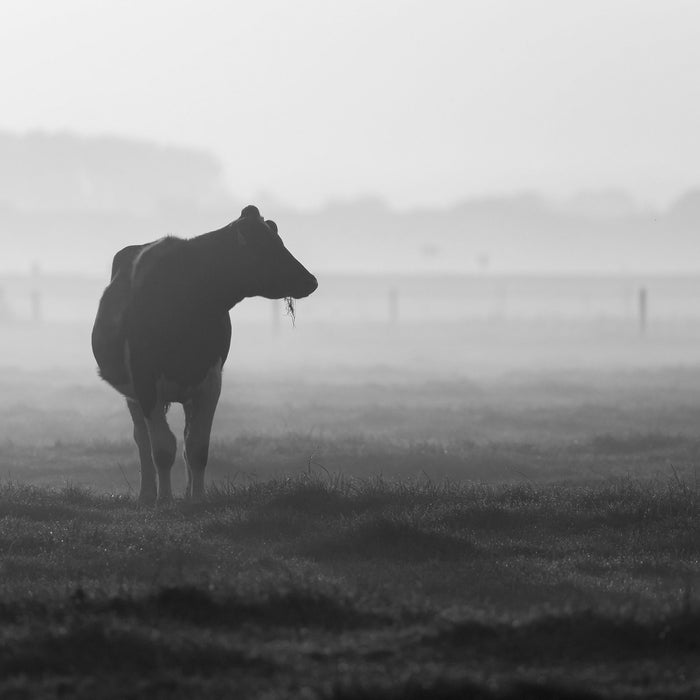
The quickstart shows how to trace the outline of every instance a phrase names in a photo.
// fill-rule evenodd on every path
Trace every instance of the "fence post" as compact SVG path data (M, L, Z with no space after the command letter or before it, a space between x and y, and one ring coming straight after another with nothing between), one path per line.
M2 322L9 319L10 313L6 301L4 288L0 286L0 322Z
M646 287L641 287L638 292L638 315L639 331L642 336L646 333L648 320L648 293Z
M39 264L35 262L32 267L31 274L32 281L30 293L31 315L32 321L35 323L40 323L43 319L43 303L41 287L41 270Z
M398 290L392 287L389 291L388 296L389 318L390 325L395 326L398 324L399 312L399 305Z
M272 302L272 330L274 334L278 334L280 330L281 311L280 308L281 301L273 298Z

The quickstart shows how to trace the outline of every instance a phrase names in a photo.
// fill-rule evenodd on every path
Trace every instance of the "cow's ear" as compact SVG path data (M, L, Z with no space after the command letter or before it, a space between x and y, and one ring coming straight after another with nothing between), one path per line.
M261 219L260 213L257 207L253 205L248 205L244 207L241 213L241 218Z
M278 228L276 224L273 220L268 220L265 222L269 229L275 233L278 233Z

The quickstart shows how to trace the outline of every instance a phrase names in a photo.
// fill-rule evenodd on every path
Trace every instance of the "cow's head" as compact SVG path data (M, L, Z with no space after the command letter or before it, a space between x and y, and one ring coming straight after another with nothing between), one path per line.
M316 278L288 251L279 235L275 222L270 220L265 221L256 206L248 205L242 210L241 217L233 223L241 256L246 261L248 282L251 292L247 296L260 296L271 299L280 299L286 297L297 299L303 298L314 292L318 285Z

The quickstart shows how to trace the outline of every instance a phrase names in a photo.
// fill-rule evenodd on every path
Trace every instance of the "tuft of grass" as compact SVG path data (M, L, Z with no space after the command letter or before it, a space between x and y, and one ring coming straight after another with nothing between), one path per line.
M664 654L671 655L695 654L700 652L700 613L677 612L667 616L643 620L617 614L609 614L587 609L565 613L539 615L523 621L487 624L471 619L447 622L428 633L428 641L455 653L473 648L484 650L491 647L501 650L519 650L519 655L530 654L533 658L564 659L577 655L603 660L613 658L621 662L626 657L633 658L641 656Z
M388 561L448 561L476 555L479 550L473 542L456 536L444 530L422 527L413 522L411 517L402 518L392 517L381 516L365 517L353 521L350 526L340 531L333 530L318 541L308 545L304 550L307 555L325 560L340 559L353 559Z
M154 620L166 618L178 622L213 628L225 627L238 628L242 625L252 623L273 627L316 627L338 630L387 623L388 617L359 609L351 599L338 590L332 595L316 590L306 590L298 586L244 596L230 591L219 593L196 586L166 586L144 597L116 597L103 601L94 601L90 607L97 612L111 611L123 616Z
M100 673L112 675L116 673L143 674L156 672L160 669L176 668L187 674L198 675L236 668L243 670L260 667L261 662L242 648L236 649L225 648L203 639L184 639L182 635L171 632L164 634L154 630L126 629L114 624L105 625L99 620L77 620L64 627L57 627L9 641L0 642L0 675L6 677L24 675L39 677L49 675L73 676Z
M692 445L692 441L682 435L657 432L632 432L620 435L608 433L596 435L587 443L587 447L598 454L615 455L646 455L650 453L672 449L676 450L682 446L686 447Z
M487 684L480 680L477 674L468 675L455 673L453 678L410 678L397 685L379 681L369 683L356 680L338 684L327 694L323 696L324 700L463 700L467 698L471 700L597 700L603 696L585 689L572 687L563 683L522 682L510 684L506 683L502 687L494 688L493 683Z

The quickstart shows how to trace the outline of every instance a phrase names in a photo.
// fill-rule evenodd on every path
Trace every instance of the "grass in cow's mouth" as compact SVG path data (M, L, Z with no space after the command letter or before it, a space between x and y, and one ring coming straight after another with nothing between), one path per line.
M293 326L295 326L295 300L291 297L285 297L284 301L285 301L286 314L291 317Z

